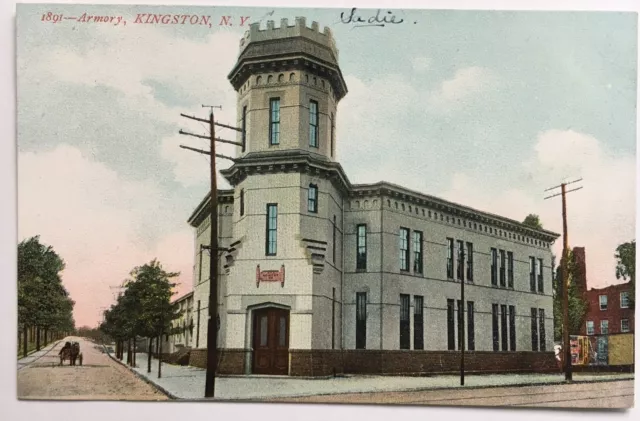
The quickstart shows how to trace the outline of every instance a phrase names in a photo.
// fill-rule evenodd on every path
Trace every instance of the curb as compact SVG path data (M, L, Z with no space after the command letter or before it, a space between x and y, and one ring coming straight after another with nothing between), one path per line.
M105 348L105 354L107 354L112 360L125 367L137 377L153 387L168 397L173 400L178 400L182 399L173 394L164 388L143 375L139 373L134 369L130 367L125 363L116 358L107 351L103 344L103 348Z
M38 350L34 349L33 350L28 352L26 356L22 355L21 357L19 354L17 360L19 361L21 359L26 358L33 354L37 352L43 351L46 347L56 341L52 341L52 342L46 345L45 345ZM58 340L53 346L54 347L63 341L64 337L63 339Z

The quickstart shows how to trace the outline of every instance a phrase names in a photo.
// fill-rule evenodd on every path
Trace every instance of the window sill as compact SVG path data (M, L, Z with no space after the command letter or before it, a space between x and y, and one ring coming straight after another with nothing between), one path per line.
M356 268L356 273L363 273L367 272L366 268L362 269L360 269Z

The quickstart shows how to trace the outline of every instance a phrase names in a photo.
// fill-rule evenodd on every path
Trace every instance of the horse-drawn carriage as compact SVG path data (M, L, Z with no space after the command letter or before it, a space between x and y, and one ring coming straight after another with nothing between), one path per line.
M78 342L66 342L65 344L59 353L60 359L60 365L63 365L64 361L68 359L71 366L75 366L77 361L81 367L82 366L83 358L82 354L80 351L80 346Z

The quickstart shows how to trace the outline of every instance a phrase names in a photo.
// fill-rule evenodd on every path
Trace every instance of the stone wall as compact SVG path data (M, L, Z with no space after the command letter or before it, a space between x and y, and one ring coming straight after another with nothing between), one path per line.
M238 349L222 349L218 351L219 362L218 363L218 374L245 374L245 355L250 352L250 350ZM194 367L205 368L207 367L207 349L192 349L190 355L189 365Z

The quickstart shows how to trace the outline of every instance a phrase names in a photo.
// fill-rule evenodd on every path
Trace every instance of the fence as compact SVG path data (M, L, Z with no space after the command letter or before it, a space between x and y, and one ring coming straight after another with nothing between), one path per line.
M634 366L634 333L621 333L619 334L593 335L585 336L571 336L571 345L572 365L577 366L606 366L610 367L621 366Z

